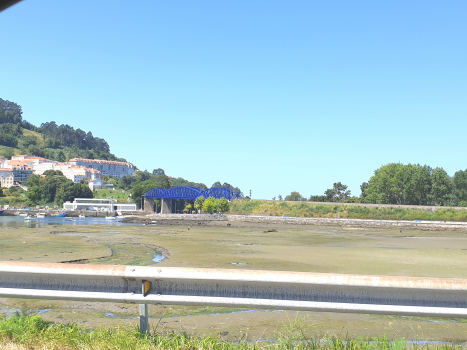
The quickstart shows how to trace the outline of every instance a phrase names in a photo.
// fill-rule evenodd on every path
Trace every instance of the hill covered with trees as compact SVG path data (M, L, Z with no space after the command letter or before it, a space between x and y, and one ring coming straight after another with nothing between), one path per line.
M25 154L43 157L53 160L60 161L66 161L71 158L77 157L91 159L98 159L122 161L126 161L125 159L117 157L110 152L110 148L105 139L93 136L92 132L74 128L67 124L57 125L55 121L43 123L38 127L23 119L23 114L21 106L11 101L4 100L0 98L0 155L9 158L13 155L18 154Z

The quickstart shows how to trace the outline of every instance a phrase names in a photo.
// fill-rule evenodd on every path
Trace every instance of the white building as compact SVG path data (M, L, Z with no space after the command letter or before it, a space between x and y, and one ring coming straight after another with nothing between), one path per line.
M82 198L75 198L73 202L65 202L62 207L66 210L85 210L108 211L112 211L123 212L134 211L138 210L138 205L135 203L118 203L116 199L112 199Z
M120 178L128 175L133 177L134 173L134 165L130 163L124 162L110 161L104 160L86 159L78 158L70 159L70 163L77 166L82 166L93 169L96 169L100 171L102 175L112 176L113 177Z
M35 174L39 175L43 175L45 171L50 170L61 171L66 178L71 180L76 183L80 182L86 178L92 180L96 180L101 179L101 173L96 169L92 169L81 166L76 166L69 163L49 162L44 162L34 166L34 170Z
M0 186L3 188L9 188L14 185L14 176L13 171L12 169L4 168L0 168Z

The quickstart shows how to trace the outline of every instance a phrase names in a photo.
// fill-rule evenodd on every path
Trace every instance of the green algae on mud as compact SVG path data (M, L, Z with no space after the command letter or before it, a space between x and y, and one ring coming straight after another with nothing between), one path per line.
M406 230L379 229L314 226L295 227L274 225L275 232L266 232L268 226L252 224L248 226L194 226L188 231L186 226L121 226L110 234L108 226L81 226L7 230L0 229L0 254L2 260L51 262L68 261L96 264L155 265L164 266L272 270L387 275L467 278L467 236L465 232ZM287 322L290 313L232 309L150 305L151 327L158 325L167 330L184 330L191 334L210 334L214 330L227 333L226 339L236 341L246 332L257 337L274 338L274 333L283 322ZM467 324L454 320L438 320L406 318L390 318L372 315L354 315L316 312L299 314L307 317L314 326L308 335L338 334L343 330L353 336L381 336L385 331L391 339L402 336L411 339L467 341ZM9 299L0 301L1 306L35 312L46 309L53 309L43 314L44 319L56 322L68 322L95 327L102 325L132 327L138 324L138 307L134 305L101 303L68 302ZM151 260L156 251L167 257L159 264ZM235 262L247 265L231 265ZM115 317L105 316L111 312Z

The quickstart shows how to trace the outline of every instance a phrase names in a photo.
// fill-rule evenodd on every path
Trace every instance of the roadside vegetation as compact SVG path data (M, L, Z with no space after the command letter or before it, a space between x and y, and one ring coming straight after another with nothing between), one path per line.
M363 206L350 205L345 203L337 203L333 204L323 203L312 203L299 201L295 202L289 201L242 200L236 200L230 203L230 214L239 215L247 215L303 217L352 219L395 220L431 220L432 217L434 221L467 221L467 210L448 208L444 208L431 211L430 209L397 207Z
M140 334L137 328L132 329L110 328L89 329L73 324L62 324L47 322L38 315L31 316L16 314L9 318L0 321L0 348L11 349L137 349L220 349L224 350L233 349L300 349L364 350L393 349L402 350L412 347L416 349L417 345L410 346L405 339L398 339L391 341L384 336L380 338L353 338L342 336L325 336L320 339L307 339L304 335L304 329L308 326L304 319L296 319L285 325L277 332L275 341L270 341L259 339L250 339L247 333L237 342L233 343L223 340L221 334L206 336L190 335L183 331L179 333L167 332L157 328L145 334ZM461 346L449 344L424 345L424 349L461 349Z
M13 186L8 189L5 188L1 189L0 187L0 206L4 207L2 206L8 205L12 207L21 207L25 205L27 201L27 198L24 190L20 188L13 187Z

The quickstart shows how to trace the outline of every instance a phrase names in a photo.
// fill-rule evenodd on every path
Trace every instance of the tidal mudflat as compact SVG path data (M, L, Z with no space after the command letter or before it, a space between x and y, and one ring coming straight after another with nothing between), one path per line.
M61 226L0 228L0 259L6 261L68 262L88 264L112 264L271 270L358 274L467 278L467 231L442 231L398 230L306 226L298 227L258 225L224 226L192 226L189 231L186 225L158 225L110 227L102 225L82 226ZM150 306L151 326L167 330L184 330L190 333L207 334L211 333L220 334L229 339L240 339L247 332L251 338L274 338L276 330L285 322L289 322L297 316L296 312L250 310L204 307ZM307 319L307 334L323 336L327 333L354 336L382 336L385 332L390 337L406 337L413 340L467 341L467 322L456 320L308 312L299 312L299 316ZM61 322L75 322L93 327L99 324L129 326L138 324L138 305L7 299L1 299L0 312L7 314L18 309L27 312L41 312L46 320Z

